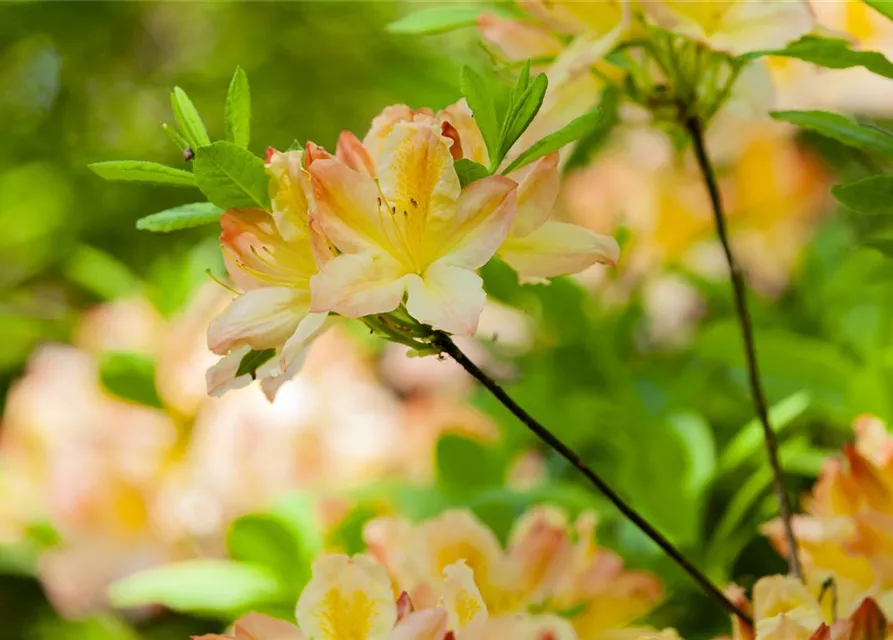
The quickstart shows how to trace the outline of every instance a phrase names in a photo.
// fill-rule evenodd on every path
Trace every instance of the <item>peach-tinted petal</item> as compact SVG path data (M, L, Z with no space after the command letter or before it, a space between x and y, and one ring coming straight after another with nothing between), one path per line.
M518 4L529 14L559 33L572 34L581 32L584 28L575 15L567 9L571 2L550 0L519 0Z
M434 115L430 109L413 109L406 105L392 105L385 108L379 115L374 118L368 131L362 142L373 158L377 157L385 140L391 133L395 125L401 122L412 122L416 116Z
M396 622L396 608L388 576L384 568L365 556L324 555L315 561L313 567L313 577L304 589L298 602L296 615L301 630L312 640L375 640L385 638Z
M334 319L326 313L309 313L299 324L293 335L286 342L280 352L278 360L278 366L269 371L264 370L263 375L257 374L261 378L261 388L268 400L272 401L283 384L293 378L300 371L307 356L309 347L313 340L326 331L333 324Z
M359 317L392 311L401 303L409 277L401 264L385 253L370 252L359 254L343 254L326 263L318 274L311 279L311 310L315 313L330 311L349 317Z
M573 571L573 548L568 532L568 523L565 514L557 509L546 507L539 507L530 510L517 521L511 535L508 552L509 564L518 568L520 587L526 594L533 594L539 598L547 596L560 580Z
M475 161L485 166L489 166L489 154L482 134L465 99L463 98L457 102L447 107L437 114L438 118L451 124L458 134L461 143L462 157Z
M479 620L487 616L487 609L475 580L473 571L466 564L463 559L444 568L443 603L448 612L450 628L455 631L459 631Z
M499 250L500 257L517 271L521 279L534 280L579 272L596 263L613 264L619 259L619 246L613 237L598 234L586 228L567 223L550 221L533 233L523 237L509 236Z
M388 637L388 640L443 640L448 630L449 618L446 610L438 607L412 612L400 621Z
M336 157L349 167L361 173L374 177L376 172L372 157L359 139L352 133L348 131L343 131L340 135L337 143L336 152Z
M491 13L485 13L478 17L478 27L483 38L499 47L509 61L523 61L529 58L551 57L559 54L563 48L561 41L554 36L548 29L529 21L503 18Z
M244 345L225 356L207 370L206 375L206 382L208 394L212 396L219 397L231 390L242 388L250 384L253 380L250 374L246 374L236 377L242 358L250 352L250 347Z
M267 616L255 613L251 613L243 617L234 624L234 634L235 640L304 640L304 636L295 625Z
M393 240L382 217L381 196L375 182L367 175L355 171L337 159L322 159L312 163L308 170L312 178L313 193L315 206L312 223L318 222L323 233L339 250L349 252L361 251L373 247L393 251Z
M510 232L511 236L525 236L540 228L551 216L558 194L560 179L558 167L559 159L559 152L554 152L508 176L519 184L517 195L517 213Z
M478 620L457 636L458 640L577 640L579 636L568 621L554 615L537 615L518 614L514 615L504 615Z
M309 182L303 170L303 152L296 150L283 153L273 150L268 153L267 170L271 177L270 190L272 214L282 238L291 240L307 234Z
M281 346L293 334L299 323L308 312L310 299L307 291L286 287L267 287L250 290L237 298L218 316L212 320L208 329L208 345L211 350L222 355L235 348L246 345L259 350Z
M477 328L479 317L486 300L482 279L473 271L438 261L429 266L421 277L413 276L408 279L407 311L417 320L438 329L459 335L473 335Z
M463 190L452 216L431 229L426 238L425 255L436 255L454 265L474 269L481 267L492 257L508 233L516 215L516 182L502 176L491 176L471 183Z
M872 598L865 598L856 610L848 619L835 623L833 628L835 640L882 640L886 637L887 621L878 604Z

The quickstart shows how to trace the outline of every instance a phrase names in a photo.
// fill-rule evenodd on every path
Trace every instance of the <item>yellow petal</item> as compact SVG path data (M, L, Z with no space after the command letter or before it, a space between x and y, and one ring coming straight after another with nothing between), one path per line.
M297 620L302 631L312 640L376 640L386 638L396 622L396 608L388 577L384 568L365 556L324 555L314 562L312 578L303 591L297 605Z
M487 610L479 589L475 582L473 571L461 560L444 568L443 602L449 616L449 626L454 631L460 631L475 622L487 616Z
M462 152L462 157L475 161L485 166L489 166L489 156L486 144L469 107L463 97L461 100L449 106L436 115L440 120L448 122L455 128L460 140Z
M308 200L310 187L308 179L303 170L303 152L295 150L283 153L273 150L268 151L267 170L271 177L270 189L272 214L282 238L293 239L307 234L307 221L309 206Z
M208 330L208 346L213 352L223 355L236 348L246 346L259 350L281 347L292 335L300 322L308 313L310 301L309 292L289 287L267 287L250 290L237 298L218 316L211 321Z
M558 194L560 179L558 166L559 160L559 152L554 152L519 170L508 176L519 184L517 196L517 213L510 234L514 236L526 236L539 228L551 217Z
M394 126L401 122L412 122L416 116L433 115L430 109L413 109L406 105L392 105L387 107L377 116L373 120L369 130L363 140L363 145L369 152L374 160L380 152L385 140L393 130Z
M796 638L802 635L804 639L823 622L823 615L820 606L801 581L792 577L776 575L763 578L756 583L753 590L754 612L757 640Z
M412 275L408 280L407 291L408 295L406 308L416 320L440 330L459 335L472 335L476 332L479 318L486 299L482 279L473 271L438 261L429 266L421 277Z
M326 263L318 274L311 279L311 311L315 313L332 312L354 318L392 311L401 303L409 278L403 265L387 254L370 252L355 254L343 254Z
M586 228L567 223L550 221L533 233L523 237L509 236L499 250L500 257L516 270L523 280L534 280L579 272L596 263L613 264L619 259L619 247L613 237L598 234Z

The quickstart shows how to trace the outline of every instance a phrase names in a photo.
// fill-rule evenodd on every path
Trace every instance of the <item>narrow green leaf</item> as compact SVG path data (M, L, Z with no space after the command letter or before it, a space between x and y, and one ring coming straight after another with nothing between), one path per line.
M832 195L845 206L856 211L869 214L886 215L893 214L893 174L882 174L864 178L834 186L831 190Z
M104 179L112 181L126 181L141 182L182 186L195 186L196 182L193 174L187 171L148 161L109 161L94 163L87 165L92 171Z
M241 67L237 67L228 89L225 107L225 122L227 139L240 147L247 148L250 141L251 102L250 89L246 73Z
M475 25L480 14L485 10L481 7L470 7L450 6L425 9L410 14L401 18L387 26L387 31L396 34L410 34L415 35L443 33L464 27Z
M214 614L226 617L246 611L256 604L276 599L282 592L282 585L275 575L264 567L222 560L200 559L171 564L141 572L114 583L109 590L110 598L114 606L124 608L158 604L180 612Z
M514 90L514 95L520 100L521 97L528 88L530 81L530 74L531 60L528 58L524 63L519 73Z
M175 87L171 95L172 109L179 127L193 151L210 144L210 139L204 124L196 108L185 92L180 87Z
M868 5L889 19L893 20L893 0L862 0Z
M179 132L176 128L170 126L166 123L162 123L162 128L177 148L182 152L189 148L189 143Z
M133 295L140 292L143 287L143 281L124 264L108 253L86 245L79 245L63 267L64 273L70 280L103 299L110 300Z
M305 576L309 575L309 567L303 567L298 538L293 533L293 529L276 516L264 513L254 513L242 516L234 521L227 532L226 541L228 554L231 559L265 567L287 584L298 594Z
M182 205L140 218L136 223L136 228L140 230L163 233L216 223L219 219L223 209L207 202Z
M493 94L485 79L470 67L466 66L462 70L460 80L460 89L470 108L487 146L491 159L498 154L498 147L499 125L497 117Z
M527 129L541 108L548 85L548 81L545 74L538 74L528 88L520 97L515 106L514 111L507 120L508 123L504 137L501 141L498 161L491 164L495 169L515 143Z
M545 137L532 145L518 156L502 173L505 175L557 150L587 134L599 123L602 117L602 111L597 108L577 118L561 129Z
M236 373L236 377L250 374L255 379L257 369L274 357L277 350L272 348L261 350L251 350L242 358Z
M811 35L806 35L782 49L754 51L743 55L742 59L749 60L765 56L774 56L794 58L831 69L842 69L854 67L862 67L874 73L893 80L893 64L882 53L867 51L853 51L846 40L837 38L828 38Z
M615 87L610 87L603 91L598 107L603 115L592 128L580 138L574 146L563 168L565 173L590 165L595 156L608 140L612 131L620 122L619 110L621 91ZM624 230L629 230L622 228L617 231Z
M463 158L455 161L454 166L460 182L460 184L463 188L467 185L480 179L490 175L489 170L481 164L466 158Z
M225 210L235 208L258 207L264 209L269 209L268 178L263 160L246 150L230 142L219 141L197 150L193 168L197 185L212 203Z
M143 354L127 352L108 352L103 354L99 364L99 378L102 385L112 394L122 399L152 407L161 408L162 404L155 387L155 363L153 359Z
M847 145L868 151L893 156L893 135L875 127L863 125L840 114L823 111L812 110L810 111L782 111L769 113L774 119L786 121L808 130L813 131Z

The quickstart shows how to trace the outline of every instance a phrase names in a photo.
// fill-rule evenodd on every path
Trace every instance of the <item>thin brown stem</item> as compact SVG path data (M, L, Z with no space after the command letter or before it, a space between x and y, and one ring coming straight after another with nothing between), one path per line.
M626 502L593 470L570 448L548 429L531 416L508 395L501 386L470 360L446 334L436 331L431 341L442 353L447 354L483 385L491 394L543 442L568 461L593 485L628 519L657 545L685 571L703 590L731 613L752 626L752 619L736 605L666 538L630 505Z
M766 451L772 472L774 490L778 504L788 549L789 572L802 580L802 572L797 545L792 526L792 511L789 499L784 487L782 467L779 459L777 438L769 420L768 407L761 382L750 314L748 310L745 283L741 269L734 256L728 236L726 220L714 170L706 149L701 123L695 115L685 118L685 126L692 140L697 161L710 197L716 229L729 267L736 312L741 330L749 376L749 382L754 405L763 430Z

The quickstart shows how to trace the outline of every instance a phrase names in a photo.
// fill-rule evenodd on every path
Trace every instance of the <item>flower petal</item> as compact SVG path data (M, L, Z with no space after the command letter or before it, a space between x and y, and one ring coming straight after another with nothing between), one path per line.
M474 572L467 565L463 559L444 568L443 602L449 616L450 630L459 631L479 620L487 618L487 609L480 591L475 582Z
M526 20L506 19L491 13L482 13L478 19L478 27L483 38L500 48L507 59L511 61L523 61L529 58L551 57L558 55L562 49L562 43L546 28Z
M441 608L430 608L412 612L399 623L388 637L388 640L443 640L448 630L449 617L447 611Z
M356 254L342 254L325 264L319 273L311 279L311 309L314 313L330 311L349 317L359 317L392 311L401 303L408 279L404 267L390 256L381 252Z
M550 221L532 234L522 237L509 236L499 250L500 257L517 271L521 279L540 279L579 272L596 263L615 264L619 258L619 246L613 237L598 234L586 228L567 223Z
M305 586L297 605L296 615L301 631L314 640L379 640L385 638L396 623L396 607L388 575L384 568L365 556L324 555L314 562L312 580Z
M273 150L268 153L267 170L271 177L271 198L272 214L282 238L290 240L307 234L308 200L310 185L307 177L303 170L303 152L296 150L283 153Z
M480 268L492 257L508 233L516 214L516 198L517 186L515 182L503 176L491 176L473 182L463 190L454 211L449 219L438 221L428 232L425 239L425 255L435 255L454 265L472 269Z
M517 212L510 232L511 236L525 236L540 228L551 217L558 195L560 179L558 166L560 157L557 150L509 176L519 184L517 195Z
M489 166L489 154L482 134L465 99L463 98L439 112L436 116L442 121L449 122L455 129L458 134L463 152L462 157L475 161L485 166Z
M408 279L408 289L407 309L414 318L437 329L460 335L472 335L476 332L479 318L486 300L482 279L473 271L439 261L432 264L421 277L415 276Z
M310 297L308 291L286 287L267 287L250 290L237 298L218 316L211 321L208 331L208 345L213 352L223 355L234 349L245 345L258 350L281 347L295 331L299 323L309 311Z
M314 340L332 326L334 319L326 313L309 313L300 323L295 332L286 342L279 355L278 361L279 367L265 375L261 376L261 388L268 400L272 402L282 385L293 378L300 371L307 356L310 345Z
M206 375L206 382L208 394L215 397L220 397L228 391L245 387L253 381L251 375L247 374L236 377L242 358L250 352L251 348L246 345L230 352L207 370Z
M261 614L251 613L238 620L234 626L234 634L235 640L304 640L304 635L293 624Z
M382 112L373 119L369 130L363 140L363 145L375 159L380 152L385 140L391 133L395 125L401 122L411 122L418 116L430 116L434 113L429 109L413 109L406 105L392 105L384 108Z
M353 170L367 175L374 178L376 172L372 157L362 143L352 132L346 131L342 131L337 142L336 153L336 157Z

